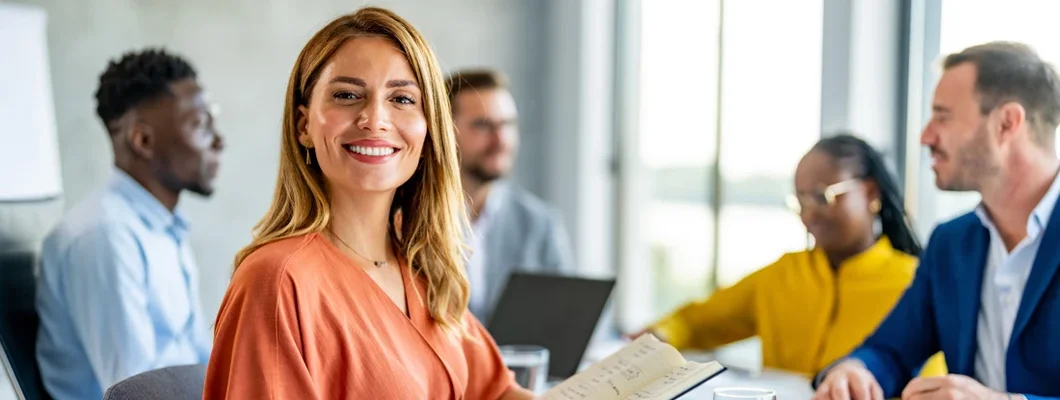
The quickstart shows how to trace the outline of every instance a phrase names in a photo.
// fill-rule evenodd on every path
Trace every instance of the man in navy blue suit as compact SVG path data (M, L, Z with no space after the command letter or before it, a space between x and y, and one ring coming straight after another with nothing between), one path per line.
M857 350L818 375L816 399L879 399L901 395L902 399L1060 399L1060 219L1060 208L1055 207L1060 191L1055 137L1060 118L1060 80L1055 70L1028 47L1017 43L995 42L969 48L947 57L932 103L932 117L922 133L921 143L930 147L937 187L944 190L980 192L982 201L977 210L936 227L925 251L913 282L889 316ZM913 379L928 356L943 350L950 376Z

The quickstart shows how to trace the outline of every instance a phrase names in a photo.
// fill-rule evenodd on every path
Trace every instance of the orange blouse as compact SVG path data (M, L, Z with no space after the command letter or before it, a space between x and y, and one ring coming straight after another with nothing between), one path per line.
M364 271L318 233L272 242L251 253L237 270L225 296L216 321L214 345L207 374L203 399L433 399L496 399L517 385L489 334L469 312L465 317L468 334L464 339L444 332L430 317L426 305L426 288L419 279L413 279L407 268L402 268L408 314L404 314Z

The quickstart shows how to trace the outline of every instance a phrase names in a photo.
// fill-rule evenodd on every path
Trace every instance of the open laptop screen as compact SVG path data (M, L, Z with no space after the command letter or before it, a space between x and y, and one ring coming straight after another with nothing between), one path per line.
M498 345L538 345L547 348L550 354L549 376L566 378L575 374L603 311L615 283L613 279L606 280L522 273L512 273L488 324L487 328Z

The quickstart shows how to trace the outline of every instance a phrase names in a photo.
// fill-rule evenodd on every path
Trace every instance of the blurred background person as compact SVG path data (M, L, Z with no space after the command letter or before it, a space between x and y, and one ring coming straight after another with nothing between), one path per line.
M680 349L708 350L754 336L761 337L763 366L797 372L809 376L844 355L864 340L887 314L912 280L921 248L905 213L900 190L877 152L864 141L847 134L821 139L800 162L795 174L796 193L790 202L813 237L814 248L801 252L786 254L776 262L752 274L731 287L719 290L706 300L685 305L647 330ZM925 373L943 373L938 359Z
M99 78L96 112L110 136L115 164L108 184L70 210L44 241L36 302L40 320L36 354L45 386L55 399L101 398L108 386L141 372L163 367L206 362L211 346L208 324L200 307L197 268L189 242L189 224L177 205L184 190L210 197L224 143L214 124L214 117L194 68L184 59L160 49L147 49L128 53L110 63Z
M1056 132L1060 122L1060 73L1027 45L1015 42L992 42L969 47L946 57L932 103L932 117L924 128L919 141L931 151L936 187L949 191L977 191L983 199L974 210L940 225L934 231L915 280L890 315L868 339L840 363L817 375L818 399L876 398L899 396L905 398L1060 399L1060 344L1054 339L1060 336L1060 250L1056 244L1060 237L1060 163L1056 148ZM946 352L950 376L943 378L915 378L913 367L939 350Z
M329 22L308 41L294 64L286 97L281 143L281 165L273 205L258 226L254 241L237 255L237 268L217 319L214 349L208 368L204 398L434 398L529 399L533 395L518 386L488 332L466 309L469 291L461 255L462 233L467 224L461 193L454 130L438 63L426 40L405 20L386 9L367 7Z
M569 273L573 269L569 239L559 215L540 199L506 178L513 168L519 143L519 123L517 107L506 77L497 70L460 70L449 76L447 81L460 154L462 185L469 198L472 224L471 251L467 272L471 286L470 310L481 320L487 321L510 274L515 271L554 273Z

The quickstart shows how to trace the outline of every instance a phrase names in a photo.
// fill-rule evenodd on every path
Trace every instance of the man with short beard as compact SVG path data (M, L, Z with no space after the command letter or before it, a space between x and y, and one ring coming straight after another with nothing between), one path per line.
M467 271L471 287L470 311L483 322L490 317L501 290L512 271L523 271L553 273L570 272L572 267L568 236L556 212L535 196L505 179L513 167L519 140L516 104L504 76L500 72L485 70L471 70L454 73L447 80L461 158L462 184L469 197L472 223L471 254Z
M181 192L188 191L205 196L211 195L224 142L214 126L214 114L192 66L182 58L157 49L129 53L110 63L100 78L96 95L98 116L109 134L115 164L108 184L71 209L45 239L35 302L40 319L36 354L45 388L56 399L98 399L109 386L138 373L168 366L204 363L209 359L212 339L199 303L197 270L189 244L188 223L177 206Z
M1030 48L1019 43L997 42L974 46L947 57L932 102L932 117L922 132L921 142L931 150L937 186L943 190L980 192L983 201L975 211L937 226L924 252L913 282L890 314L860 348L819 375L816 399L880 399L900 396L904 399L1060 399L1060 251L1060 183L1055 131L1060 123L1060 76ZM940 350L944 352L950 376L913 378L928 357Z

